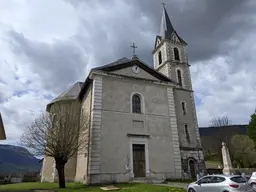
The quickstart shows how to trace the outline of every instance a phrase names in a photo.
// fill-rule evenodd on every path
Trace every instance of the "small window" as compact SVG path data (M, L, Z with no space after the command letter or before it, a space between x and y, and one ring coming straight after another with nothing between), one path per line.
M182 106L182 110L184 115L188 114L187 113L186 106L185 102L181 102Z
M215 183L220 183L225 181L226 179L223 177L218 177L220 176L217 177L216 175L214 178L213 176L212 182Z
M185 136L188 143L190 143L190 138L188 130L188 125L186 123L184 126L185 132Z
M238 183L246 183L247 182L246 179L245 179L241 176L237 176L230 178L230 180L235 182Z
M212 181L212 177L210 176L206 177L205 177L198 181L198 183L203 184L207 183L211 183Z
M132 112L135 113L141 113L141 99L139 95L138 94L134 94L132 97Z
M181 70L178 69L177 71L178 83L181 87L182 85L182 81Z
M179 61L180 60L179 51L177 48L174 48L174 56L175 60Z
M162 62L162 55L160 50L158 54L159 66Z

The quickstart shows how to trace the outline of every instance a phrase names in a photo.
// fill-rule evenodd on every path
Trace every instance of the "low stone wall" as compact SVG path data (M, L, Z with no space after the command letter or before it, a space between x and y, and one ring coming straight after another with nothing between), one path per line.
M10 181L12 184L17 183L22 183L23 181L23 177L11 177Z
M211 174L209 175L216 174L223 174L223 169L215 169L211 168L213 169L207 169L207 174Z
M244 173L248 176L252 176L250 175L254 172L256 172L256 168L233 168L232 173L235 173L235 171L239 171L240 173Z

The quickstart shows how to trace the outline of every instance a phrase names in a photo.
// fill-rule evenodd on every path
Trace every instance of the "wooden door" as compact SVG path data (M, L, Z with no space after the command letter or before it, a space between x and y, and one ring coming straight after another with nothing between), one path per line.
M133 144L133 169L134 177L145 177L145 145L143 144Z
M192 160L189 161L190 173L192 178L196 178L195 166L195 162Z

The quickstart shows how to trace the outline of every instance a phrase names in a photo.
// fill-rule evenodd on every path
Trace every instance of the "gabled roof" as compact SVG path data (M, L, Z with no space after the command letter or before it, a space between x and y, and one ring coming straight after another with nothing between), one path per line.
M98 67L92 69L92 71L96 71L100 70L101 71L105 71L109 72L124 68L129 67L135 65L136 65L147 72L161 81L165 81L175 83L176 85L176 82L175 82L166 76L157 71L143 62L137 57L131 58L133 59L129 59L125 57L124 57L112 63Z
M74 84L68 89L62 93L48 104L47 107L47 108L52 104L58 101L69 100L77 99L82 87L84 83L82 82L77 82Z
M172 40L172 36L175 34L176 34L181 43L187 44L177 33L174 28L171 22L167 12L165 8L166 7L163 7L163 11L161 21L160 32L159 36L161 36L161 39L165 39Z
M157 45L158 38L161 42L161 36L157 35L155 41L154 49L155 47L156 49Z
M0 114L0 140L5 140L6 138L6 136L4 126L2 119L1 112Z
M92 68L92 70L102 70L103 68L112 67L117 65L126 63L131 61L131 60L125 57L124 57L120 59L118 59L118 60L108 64L98 67Z
M122 58L109 64L98 67L93 68L90 72L97 71L109 72L136 65L150 74L161 81L170 82L175 84L176 86L177 84L177 82L176 82L164 75L154 69L143 62L137 57L133 57L132 59L129 59L125 57ZM90 81L89 77L88 77L85 82L78 97L81 100L86 91L86 89L91 81Z

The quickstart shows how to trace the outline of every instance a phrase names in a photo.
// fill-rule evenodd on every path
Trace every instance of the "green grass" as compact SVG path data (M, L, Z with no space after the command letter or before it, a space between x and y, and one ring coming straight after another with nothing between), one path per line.
M217 161L213 161L207 160L209 161L205 161L206 167L209 168L218 168L219 164L222 168L221 162Z
M187 184L193 182L195 182L196 179L184 179L186 180L178 179L173 180L171 179L170 179L165 180L169 183L183 183Z
M19 191L25 190L23 191L34 189L54 189L55 191L62 192L103 192L100 188L99 186L86 186L81 184L73 183L68 183L66 187L68 188L64 189L58 189L58 184L54 183L22 183L18 184L0 185L0 192L3 191L10 191L21 190ZM185 190L183 189L167 187L163 186L159 186L147 184L131 183L129 189L129 184L116 184L115 186L120 188L119 192L168 192L172 192L170 191L177 192L185 192Z

